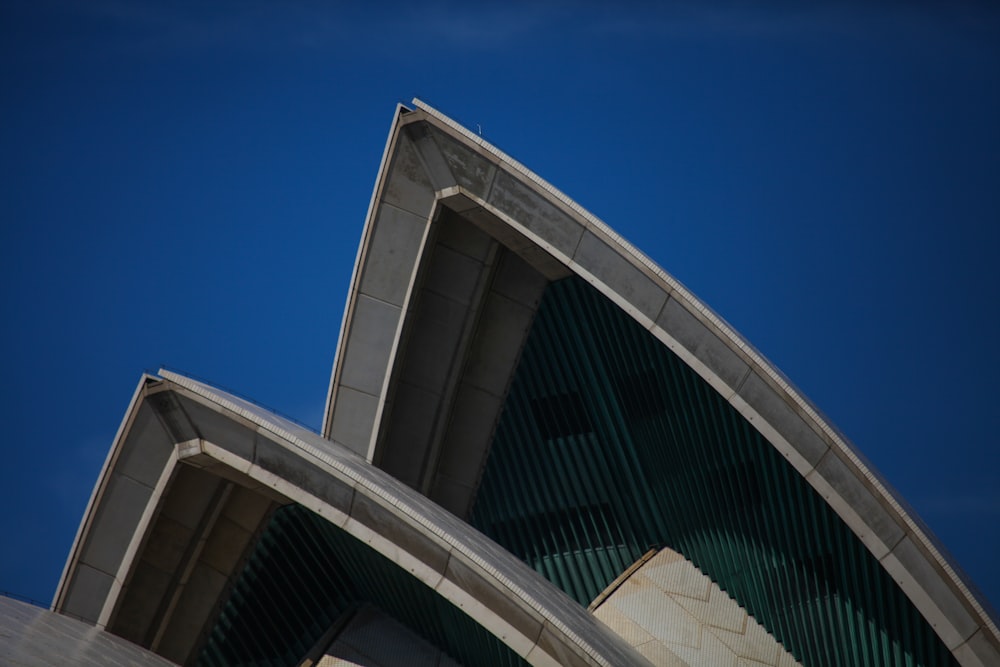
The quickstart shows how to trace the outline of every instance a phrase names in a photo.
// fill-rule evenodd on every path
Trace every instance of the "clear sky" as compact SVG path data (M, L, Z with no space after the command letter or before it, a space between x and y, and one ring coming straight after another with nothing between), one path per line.
M417 96L476 131L609 223L723 316L810 397L908 500L996 606L1000 603L1000 415L994 388L1000 376L1000 262L1000 10L995 3L691 2L637 4L528 2L339 6L344 2L0 1L0 418L0 589L47 601L51 596L101 465L141 373L167 364L318 427L357 245L395 104Z

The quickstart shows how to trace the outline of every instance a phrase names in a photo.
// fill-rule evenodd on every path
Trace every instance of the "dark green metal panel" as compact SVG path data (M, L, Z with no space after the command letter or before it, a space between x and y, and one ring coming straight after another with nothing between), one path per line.
M462 664L510 667L527 664L478 623L407 572L352 536L301 506L291 504L275 512L251 554L196 662L207 667L296 665L340 616L362 603L374 604Z
M865 547L813 489L747 421L710 386L657 339L583 281L573 278L550 285L537 313L501 417L469 522L506 547L582 604L592 601L615 577L650 548L668 546L683 554L740 603L806 666L956 665L946 647Z

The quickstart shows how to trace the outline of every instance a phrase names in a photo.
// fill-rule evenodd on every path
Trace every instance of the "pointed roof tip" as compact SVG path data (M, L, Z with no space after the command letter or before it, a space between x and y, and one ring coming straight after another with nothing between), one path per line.
M915 515L858 450L784 374L729 324L676 279L613 229L544 179L474 132L415 96L411 102L418 114L407 120L425 122L457 156L450 163L434 140L410 149L427 154L415 161L428 170L426 159L437 160L442 182L450 175L465 197L484 210L501 213L500 224L533 233L528 243L542 252L561 252L560 259L652 331L661 341L682 354L685 361L743 414L750 413L755 426L784 456L798 462L799 474L811 474L810 483L823 493L832 488L843 503L833 509L858 536L867 536L866 546L873 554L900 544L893 531L911 535L920 546L915 557L922 571L944 571L942 577L912 575L926 602L920 610L926 619L945 622L958 634L964 609L949 618L929 597L942 581L957 608L966 605L992 641L1000 638L994 621L950 558L943 554L932 534L914 519ZM324 435L334 438L335 411L343 410L342 438L362 456L374 457L376 442L372 435L380 428L389 384L381 378L366 378L372 387L355 388L341 381L351 335L364 335L353 330L354 294L362 294L361 277L373 256L368 249L395 247L387 239L410 252L410 269L422 258L419 241L391 237L391 225L376 226L381 206L399 206L402 189L387 197L380 188L400 163L392 161L393 127L371 201L335 359L323 424ZM404 209L420 219L431 220L432 209L452 191L435 186L433 179L412 183L401 169L394 175L422 194L407 196ZM472 171L484 162L510 184L495 190L497 177L487 186ZM846 475L828 476L813 465L830 450L835 454L827 459L831 471L837 464L846 468ZM378 350L381 368L388 368L399 349L387 343ZM514 211L512 195L527 197L536 208ZM338 389L343 386L352 392L340 408ZM414 281L415 270L400 271L399 280ZM394 304L403 318L410 312L402 301ZM385 230L381 247L373 241L380 228ZM360 424L358 405L364 406L364 425ZM462 186L450 170L462 171ZM397 280L385 269L384 281ZM639 295L636 285L645 285L652 284ZM562 234L579 242L565 244ZM383 265L400 268L396 260ZM541 211L554 211L550 220Z

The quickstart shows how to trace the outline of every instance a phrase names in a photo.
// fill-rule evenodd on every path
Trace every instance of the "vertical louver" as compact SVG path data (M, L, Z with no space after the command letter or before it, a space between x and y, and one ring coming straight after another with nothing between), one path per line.
M652 335L581 280L569 279L551 284L538 310L497 430L470 521L584 605L651 547L668 546L683 554L723 588L807 666L955 665L950 652L870 553L812 488L731 405Z
M207 667L274 666L296 665L338 619L362 603L373 604L463 664L511 667L527 664L498 639L427 586L366 545L303 507L291 504L275 512L251 554L199 656L197 664Z

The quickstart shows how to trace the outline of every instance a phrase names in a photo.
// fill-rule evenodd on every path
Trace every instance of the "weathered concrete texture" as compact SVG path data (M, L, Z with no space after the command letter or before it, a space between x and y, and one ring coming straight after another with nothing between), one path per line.
M25 667L57 665L75 665L81 667L104 667L108 665L131 665L137 667L169 667L175 664L130 642L75 619L5 597L0 596L0 664Z
M484 292L492 274L495 245L486 236L452 213L442 210L434 224L424 259L420 267L410 315L399 342L393 387L386 395L379 438L371 458L376 464L410 486L420 488L425 475L425 467L440 436L455 389L455 377L459 373Z
M446 429L439 443L427 477L429 497L460 517L465 517L470 509L496 424L524 342L548 281L521 258L510 252L503 252L499 257L493 280L483 302L460 376L454 402L451 406Z
M170 455L175 441L162 425L158 412L148 405L143 405L139 410L130 428L130 438L144 443L140 453L137 447L125 447L116 463L116 469L120 475L129 478L137 483L150 489L156 486L163 467Z
M543 615L525 609L518 600L510 595L510 591L481 576L481 568L463 554L457 554L448 560L445 578L448 583L461 590L478 604L483 606L526 638L537 639L541 632L545 619Z
M206 624L212 616L228 580L226 576L198 561L191 570L182 592L175 602L170 619L154 649L163 656L182 664L188 661L196 647Z
M190 424L189 429L200 439L211 442L226 442L229 450L244 458L253 458L258 436L253 425L244 420L226 418L217 412L191 399L169 392L169 395L176 397L174 401L178 406Z
M418 260L423 248L438 189L453 185L454 181L432 137L416 127L403 129L397 126L390 141L391 152L387 157L364 232L359 262L356 267L333 375L323 429L325 435L335 438L361 455L369 456L380 405L384 402L383 382L389 372L403 314L416 272Z
M955 654L960 664L975 667L994 667L1000 664L1000 651L991 640L987 631L980 629L971 637L955 649Z
M398 306L374 299L363 294L358 299L352 321L351 335L347 345L342 377L342 384L358 391L374 395L380 394L401 311Z
M277 497L301 503L369 545L467 612L534 664L554 664L558 656L568 656L566 664L646 664L628 646L601 628L594 618L533 571L460 520L347 449L253 405L165 371L158 389L176 393L172 398L159 397L157 405L181 407L192 433L212 433L223 440L214 443L199 439L175 444L182 455L169 456L159 477L163 495L153 522L129 544L116 543L123 553L108 553L129 574L123 587L115 588L113 578L80 562L73 562L63 583L91 607L83 608L95 618L105 607L113 610L108 628L130 635L178 663L189 660L222 604L227 585L238 569L257 528L274 506L271 498ZM123 442L140 454L143 440L132 439L126 427ZM222 465L232 469L226 478L214 474ZM254 433L254 447L247 447L248 431ZM116 473L113 465L104 472L110 480ZM104 510L98 506L89 513L100 517ZM139 412L144 404L140 398L134 409ZM228 428L219 418L232 420ZM252 461L240 458L252 452ZM133 553L131 544L143 546Z
M486 202L497 210L501 211L536 235L542 246L550 248L564 257L572 258L585 231L583 224L518 178L505 171L501 171L496 176L493 187Z
M379 397L352 389L341 385L337 391L337 397L328 431L328 437L348 447L363 456L367 451L378 409Z
M663 549L636 569L624 580L616 581L594 612L598 618L637 649L654 664L668 666L736 666L749 664L788 667L799 664L789 653L732 599L681 555L668 549Z
M858 477L841 457L838 451L830 449L807 477L816 489L858 536L878 559L883 558L903 537L904 531L894 519L882 500L878 497L866 479Z
M383 197L384 202L423 218L433 205L435 197L435 189L428 176L419 154L411 139L404 132L398 136L394 155L391 162Z
M520 257L551 282L573 274L567 266L529 236L526 230L519 229L512 224L512 220L501 217L498 211L481 200L470 199L468 193L456 189L441 193L440 201L443 206L461 213L463 218L471 223Z
M176 458L269 498L301 501L340 525L347 521L360 538L371 539L399 563L432 578L435 569L344 512L345 487L368 495L376 485L410 504L398 509L405 520L428 527L455 551L451 537L461 535L462 553L489 554L474 562L480 575L494 584L524 575L508 559L430 503L376 475L348 452L373 458L376 446L388 445L384 459L398 475L460 516L468 510L511 373L545 282L578 273L678 353L758 429L822 495L886 567L965 665L991 664L1000 650L1000 630L924 530L824 418L760 355L678 283L587 212L509 157L420 103L417 111L401 110L396 119L366 225L335 363L323 432L336 446L238 400L170 375L194 395L150 379L139 390L157 412L159 426L131 409L82 526L57 597L58 607L96 620L120 592L123 569L153 591L164 587L153 563L128 560L158 503L158 494ZM474 605L500 633L514 633L513 642L542 662L555 660L562 649L544 649L546 631L530 639L444 576L440 591L458 604ZM533 609L563 609L545 586L537 591L510 593ZM728 644L715 634L702 646L706 655L721 655ZM517 256L527 268L504 277L506 258ZM180 402L181 394L212 409L224 419ZM269 459L261 435L280 445ZM435 225L453 214L465 224ZM555 635L580 656L560 629ZM324 487L322 471L337 480ZM216 553L213 564L232 560ZM489 564L502 563L500 575Z
M738 389L732 400L737 409L748 407L751 411L741 410L756 428L785 454L801 473L805 474L816 465L827 451L829 446L793 403L789 402L783 392L777 391L760 370L750 373Z
M445 133L436 132L432 135L444 160L448 165L457 185L462 187L474 195L483 199L487 199L498 169L494 161L487 158L469 147L464 145Z
M409 286L411 274L416 263L426 229L428 211L421 215L389 205L381 205L378 210L373 227L370 232L359 289L360 293L396 306L402 306Z
M493 252L496 239L474 224L468 224L470 221L456 209L447 205L446 200L440 200L439 221L443 223L440 227L436 239L437 243L469 257L485 262ZM469 203L474 206L474 202L463 197L458 197L453 200L460 199Z
M525 227L533 232L565 235L562 253L571 254L583 230L579 222L509 175L500 172L495 160L422 119L424 114L411 113L400 116L390 144L391 149L366 228L331 385L323 432L422 489L433 483L423 462L438 449L472 322L477 316L485 279L491 270L489 232L475 234L467 216L459 226L429 194L456 188L483 201L496 196L533 212ZM519 247L529 261L544 265L549 273L564 272L546 251L539 251L538 237L532 240L505 233L499 242ZM455 312L444 329L428 324L435 319L430 294L468 310ZM427 223L438 210L439 224L430 236L442 236L440 243L428 238ZM496 224L486 214L485 223L490 229L506 230L510 227ZM407 422L429 412L430 416L411 429ZM446 372L443 380L429 377L435 368ZM349 403L364 403L360 410L351 410ZM407 346L414 350L406 366ZM387 388L385 378L394 377L394 384ZM418 255L422 252L425 258L418 267Z
M533 311L539 304L549 280L529 262L520 258L515 254L508 253L498 265L498 271L492 289L496 294L504 297Z
M401 381L410 383L415 386L438 394L446 384L452 367L452 356L460 343L470 315L468 304L463 304L429 291L423 291L411 320L412 326L407 333L406 352L413 350L413 354L405 354L401 364ZM473 287L479 274L473 276Z
M417 103L438 129L426 132L445 135L498 166L495 172L477 166L477 174L493 173L491 186L483 194L482 183L468 185L461 174L470 161L451 160L448 165L459 187L439 192L439 199L531 263L532 253L540 252L552 262L562 262L597 286L600 291L660 337L729 401L802 473L876 556L883 559L910 532L927 562L911 561L915 572L906 591L936 628L948 625L939 615L955 613L954 630L941 630L950 646L965 627L963 616L975 616L992 644L1000 648L1000 635L991 619L927 536L911 521L889 490L832 427L754 350L675 281L601 223L511 159L427 106ZM432 491L455 508L468 483L440 473ZM535 266L545 275L549 270L542 261Z
M433 250L423 283L422 288L461 305L470 305L476 294L476 286L484 265L483 261L465 255L439 244Z
M358 610L315 664L315 667L395 667L403 665L415 667L460 667L458 663L390 616L373 606L365 606Z
M507 250L462 215L442 207L435 221L418 277L411 307L399 344L393 382L385 400L379 436L372 458L374 463L403 482L426 493L460 516L468 510L499 411L521 348L547 280L527 262Z
M413 143L399 143L393 164L421 165L426 170L420 195L405 203L401 194L394 204L417 214L427 202L426 183L430 183L440 207L453 211L550 280L576 272L663 341L740 411L825 498L837 513L878 558L885 558L909 531L926 552L930 568L920 568L908 591L932 623L940 611L933 601L942 586L958 604L954 623L962 627L962 612L979 619L977 623L1000 648L997 627L929 540L845 440L755 351L679 284L606 226L521 165L420 102L418 110L401 118L405 136ZM386 418L376 427L392 433L378 436L394 455L372 459L458 514L465 515L477 482L477 464L489 447L478 439L491 430L496 399L504 396L506 369L516 363L519 348L487 349L512 335L518 340L523 322L530 326L532 308L520 312L517 297L505 303L503 293L491 288L476 312L475 339L460 353L451 357L440 348L454 340L454 332L435 338L418 307L400 329L408 339L409 375L395 374L387 390ZM465 303L472 281L463 280L465 255L442 253L425 273L425 281L458 303ZM377 250L366 242L363 262ZM410 428L410 447L401 434Z
M121 593L108 628L112 632L181 663L187 660L215 613L222 591L235 574L256 530L275 505L270 499L251 489L232 484L202 469L183 465L178 467L161 503L161 508ZM246 427L241 420L230 420L231 428L223 428L217 412L207 409L188 411L205 417L205 422L194 421L199 430L206 431L206 424L212 424L217 437L230 433L235 449L243 452ZM192 400L180 396L180 402L192 407Z
M126 428L113 448L118 454L109 459L110 467L99 482L93 503L84 519L87 530L79 536L79 551L69 557L76 562L76 575L72 581L63 582L62 594L57 597L59 609L88 622L97 623L103 609L102 603L116 583L124 556L139 528L148 504L156 501L155 489L161 470L169 462L173 449L173 443L150 406L139 403L125 417ZM140 385L139 392L144 391L145 379Z
M340 361L341 365L340 383L337 393L337 401L333 407L333 421L330 434L362 455L366 454L370 443L385 378L393 349L402 309L395 305L360 294L356 301L347 338L347 343Z
M456 515L462 517L466 516L471 507L477 481L481 471L498 415L502 409L503 399L485 390L463 385L460 389L454 402L448 431L443 441L433 483L428 495L436 502Z
M116 621L111 629L115 634L141 645L149 645L146 639L162 600L168 596L173 580L172 572L179 565L181 553L177 553L171 569L164 569L164 558L155 564L146 559L140 560L133 568L128 587L119 603ZM152 553L164 540L161 534L147 549L147 553Z
M86 544L82 554L82 561L94 568L110 575L115 575L121 562L122 553L126 545L131 541L132 534L129 530L137 525L145 507L152 494L152 488L141 484L130 478L117 473L109 481L104 494L105 501L95 516L94 524L95 528Z
M453 149L454 154L477 153L497 168L484 195L481 180L467 185L463 173L472 163L467 159L449 161L449 168L460 187L438 191L442 203L453 208L526 259L539 250L573 269L667 343L750 421L824 497L878 558L889 564L886 554L900 544L901 534L909 534L926 562L913 559L908 594L934 626L954 625L953 630L942 630L942 637L952 646L956 633L966 641L964 616L971 616L995 651L1000 651L1000 634L997 625L923 529L842 436L761 356L685 289L602 223L521 165L427 105L415 100L416 107L427 114L426 122L436 128L422 132L450 136L450 142L438 139L438 145L461 144L465 150ZM490 174L489 167L475 166L476 175ZM946 624L940 614L957 616ZM449 494L454 493L454 484L447 484Z
M591 276L609 289L625 310L641 316L645 325L655 321L667 300L667 288L652 279L645 268L631 261L619 251L609 246L605 239L591 231L587 231L582 237L573 256L573 265L586 274Z
M426 174L436 192L456 185L456 180L446 159L442 154L439 146L433 137L434 131L429 124L423 121L422 113L419 117L407 119L407 121L418 121L407 124L404 129L405 134L413 143L426 170Z
M65 589L63 597L65 601L59 611L92 624L96 622L103 608L104 601L108 596L114 582L114 576L95 569L82 562L78 562L75 566L71 577L64 585Z
M467 612L519 653L539 664L556 664L554 654L572 656L565 664L646 664L644 660L603 628L588 613L506 551L439 506L341 446L293 426L263 410L177 375L167 374L179 392L222 411L250 420L285 450L284 469L306 489L251 464L248 473L258 481L267 481L275 490L324 516L335 518L340 512L322 500L309 476L296 476L293 470L304 464L321 466L332 477L354 486L354 494L348 518L337 525L372 547ZM540 645L543 626L551 630L552 650Z
M920 607L926 618L948 647L953 650L965 643L979 628L977 623L959 597L950 589L925 552L911 537L907 536L900 540L889 554L882 559L882 564L904 592Z
M656 324L704 364L709 370L720 378L725 387L737 387L746 376L750 365L743 355L728 345L712 327L674 298L669 298L656 320Z
M358 522L378 535L389 538L395 546L409 553L434 572L444 576L449 560L449 553L447 548L442 547L434 537L418 527L413 526L405 516L375 499L359 494L355 499L350 513L351 519Z
M190 441L199 437L190 420L179 402L175 393L165 389L162 384L151 381L146 384L144 392L145 397L144 402L154 409L167 434L173 443Z
M179 450L193 463L198 463L202 447L212 447L199 437L209 437L227 442L233 456L257 456L259 434L256 425L236 415L224 419L219 411L172 391L164 391L166 383L144 377L123 424L123 428L100 481L79 542L83 545L71 561L56 597L56 609L108 627L112 632L148 647L154 647L181 662L186 658L256 529L272 505L272 496L241 488L209 472L185 465L177 466ZM230 470L229 478L241 479L239 472ZM196 438L178 443L177 437Z
M441 393L415 386L407 382L400 381L395 386L392 397L386 408L389 418L383 421L383 437L374 457L380 467L413 488L419 488L423 474L424 466L435 435L435 429L438 423L443 401Z
M483 309L476 333L476 344L468 361L465 380L468 385L489 391L498 396L503 396L519 356L520 348L530 327L537 305L524 304L513 300L494 289Z
M354 494L353 485L339 477L331 476L323 466L305 459L290 457L286 446L280 443L277 438L262 438L252 462L255 466L288 483L301 488L308 488L312 494L333 509L345 513L349 512Z

